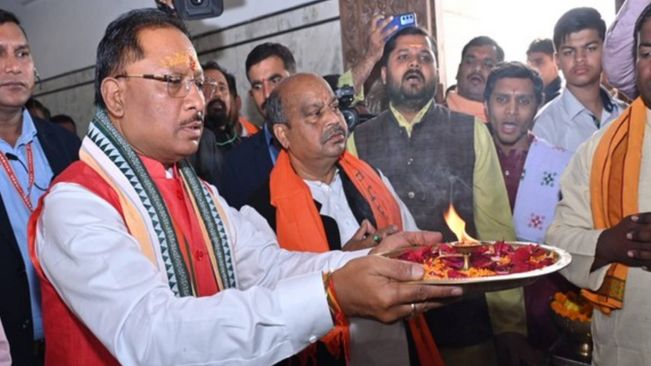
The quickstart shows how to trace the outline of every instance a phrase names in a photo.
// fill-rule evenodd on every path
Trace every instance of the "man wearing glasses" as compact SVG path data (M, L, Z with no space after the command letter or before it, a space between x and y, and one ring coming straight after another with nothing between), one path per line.
M228 72L215 61L210 61L202 65L205 77L205 81L203 85L203 93L206 103L206 113L204 121L204 129L197 153L191 156L190 160L197 173L201 178L214 185L219 186L222 175L222 165L226 154L242 142L242 137L248 136L248 131L240 121L238 100L234 76Z
M390 322L440 306L445 298L461 295L461 289L403 283L423 278L423 266L358 251L345 253L337 251L319 254L281 251L269 226L248 206L238 211L228 206L213 187L199 180L184 158L195 152L202 132L204 106L203 74L185 27L178 19L155 9L141 9L124 14L110 24L98 47L95 84L97 111L80 149L80 160L61 173L30 221L30 252L42 280L45 327L48 343L46 362L53 365L91 365L272 364L302 350L348 317L361 316ZM386 251L409 245L437 243L441 235L429 232L401 232L387 238L373 250Z
M259 130L256 126L244 119L240 115L241 99L237 92L235 76L229 72L214 60L201 65L205 76L203 92L206 102L206 117L205 121L206 127L210 129L216 134L217 140L216 144L224 152L228 151L237 145L243 137L248 137L255 133Z

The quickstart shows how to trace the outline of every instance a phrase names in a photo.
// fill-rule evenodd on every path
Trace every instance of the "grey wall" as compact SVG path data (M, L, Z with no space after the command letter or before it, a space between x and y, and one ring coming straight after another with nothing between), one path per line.
M297 63L297 71L314 72L321 74L341 73L343 63L342 58L338 1L325 1L257 19L253 22L237 26L198 38L194 42L202 63L213 58L236 76L239 95L244 99L242 113L254 121L260 121L260 117L248 94L249 84L245 74L245 58L254 46L263 42L278 42L287 46L292 50Z
M249 51L259 43L270 41L284 43L295 53L298 71L313 71L321 74L340 73L342 68L341 44L338 1L274 0L225 0L225 12L221 17L189 23L195 46L202 62L214 58L235 74L238 84L238 90L243 99L243 114L254 121L259 121L259 116L248 95L249 86L244 71L244 61ZM153 0L114 0L110 1L58 0L17 0L7 7L3 2L2 6L17 13L27 32L42 82L34 91L35 97L46 105L53 114L63 113L71 115L77 122L79 135L83 135L94 112L94 56L97 43L107 24L119 14L128 10L153 4ZM74 21L66 22L67 13ZM77 13L69 13L77 7Z

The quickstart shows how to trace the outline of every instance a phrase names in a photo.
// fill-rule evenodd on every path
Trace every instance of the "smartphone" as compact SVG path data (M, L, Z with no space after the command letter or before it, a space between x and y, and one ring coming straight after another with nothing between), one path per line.
M389 29L397 25L395 32L397 32L404 28L417 26L417 17L415 12L406 13L395 15L392 21L385 28Z

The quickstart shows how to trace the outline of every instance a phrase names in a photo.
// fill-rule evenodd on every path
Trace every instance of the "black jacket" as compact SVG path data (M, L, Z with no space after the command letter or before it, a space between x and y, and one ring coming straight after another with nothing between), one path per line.
M17 366L34 364L33 331L29 289L26 271L19 247L11 227L9 217L10 213L5 208L3 199L0 195L0 293L3 299L0 303L0 317L9 342L13 364ZM80 146L79 138L66 130L51 123L32 117L37 131L37 137L43 149L55 177L72 162L77 159Z
M246 139L238 146L226 155L223 164L220 179L218 179L218 189L221 196L225 198L229 205L238 209L246 203L249 199L269 178L270 173L273 167L273 163L270 156L268 146L265 140L265 135L264 131L260 131L251 137Z

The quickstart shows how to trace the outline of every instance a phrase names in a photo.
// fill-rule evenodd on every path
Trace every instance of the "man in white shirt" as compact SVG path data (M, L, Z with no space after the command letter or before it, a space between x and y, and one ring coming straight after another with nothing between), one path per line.
M365 256L366 251L349 253L335 252L318 255L280 250L268 225L251 208L238 211L228 206L212 186L200 181L184 159L196 151L201 132L205 101L201 91L204 76L185 27L178 19L153 8L130 11L110 23L98 47L96 90L97 113L83 142L79 161L61 174L32 217L30 225L30 252L42 281L45 331L47 340L46 363L55 365L74 364L103 365L272 364L302 350L330 330L334 321L353 316L374 317L388 323L441 304L431 299L459 295L461 290L402 283L422 277L422 266L377 256ZM404 233L389 236L378 250L388 250L407 243L434 243L440 236L433 233Z
M605 28L605 23L598 12L592 8L575 8L565 13L555 25L553 38L556 51L556 59L566 81L560 96L541 109L536 117L533 132L536 136L545 140L552 144L573 152L596 131L605 126L617 117L625 107L624 103L610 96L600 83L602 68L601 59Z

